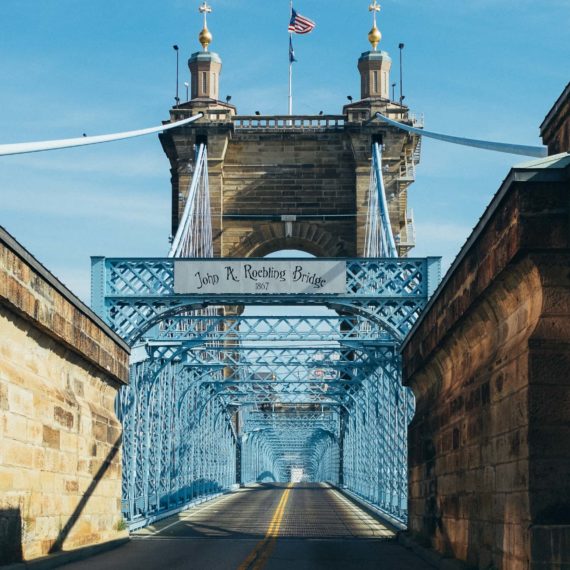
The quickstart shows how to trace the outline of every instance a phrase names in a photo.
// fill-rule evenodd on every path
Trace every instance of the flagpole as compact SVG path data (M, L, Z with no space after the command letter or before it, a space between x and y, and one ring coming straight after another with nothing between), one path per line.
M289 57L289 84L288 107L288 114L291 116L293 113L293 106L292 83L292 66L293 62L291 57ZM290 0L290 18L292 17L293 11L293 0ZM292 33L289 33L290 39L289 47L292 45Z

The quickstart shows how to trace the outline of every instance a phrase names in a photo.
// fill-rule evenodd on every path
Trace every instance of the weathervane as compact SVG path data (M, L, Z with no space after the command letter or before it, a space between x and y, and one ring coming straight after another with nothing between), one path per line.
M204 51L208 51L208 45L212 42L213 36L209 31L207 25L207 14L212 13L212 9L205 0L199 8L199 12L203 14L204 18L204 26L202 30L199 35L199 40L204 50Z
M368 9L373 15L373 26L371 30L368 35L368 39L371 44L374 52L376 51L378 43L379 43L382 37L381 33L377 27L376 21L376 17L377 13L381 11L381 7L376 0L374 0L372 4L370 4Z

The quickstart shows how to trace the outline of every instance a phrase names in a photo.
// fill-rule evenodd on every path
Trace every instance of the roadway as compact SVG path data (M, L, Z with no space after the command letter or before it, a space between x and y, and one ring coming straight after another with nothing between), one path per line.
M367 569L400 570L422 570L433 568L397 543L393 531L363 510L336 490L324 484L263 484L244 488L234 493L225 495L133 533L132 539L128 544L84 561L66 565L66 570L133 569L260 570Z

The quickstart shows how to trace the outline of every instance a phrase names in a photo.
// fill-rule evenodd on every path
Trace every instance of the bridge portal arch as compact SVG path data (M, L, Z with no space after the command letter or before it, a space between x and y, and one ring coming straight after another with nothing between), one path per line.
M316 257L347 257L353 245L344 241L342 235L336 235L327 229L326 225L322 223L306 222L294 220L266 223L260 224L242 237L237 245L229 252L229 257L242 258L260 258L282 250L300 250Z

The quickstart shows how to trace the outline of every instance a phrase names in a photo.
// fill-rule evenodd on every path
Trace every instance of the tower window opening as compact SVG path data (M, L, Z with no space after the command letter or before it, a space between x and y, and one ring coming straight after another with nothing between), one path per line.
M378 73L379 72L375 71L373 73L373 89L374 93L378 93Z
M203 71L202 74L202 90L204 95L208 94L207 93L207 72Z

